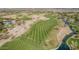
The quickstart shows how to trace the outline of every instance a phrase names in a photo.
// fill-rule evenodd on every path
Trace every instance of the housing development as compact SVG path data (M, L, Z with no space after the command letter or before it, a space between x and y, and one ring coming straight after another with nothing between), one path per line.
M78 8L74 9L76 8L12 8L14 9L10 8L3 9L5 8L1 9L0 10L0 50L78 50L79 48L79 10Z

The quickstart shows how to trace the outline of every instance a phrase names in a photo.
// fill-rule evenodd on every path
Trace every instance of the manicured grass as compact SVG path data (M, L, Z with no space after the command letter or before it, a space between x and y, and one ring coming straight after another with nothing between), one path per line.
M79 38L70 38L67 41L68 46L70 47L71 49L79 49ZM74 46L72 47L72 46ZM74 47L74 48L73 48Z
M0 49L7 50L5 49L9 50L12 49L13 51L13 49L17 50L20 49L18 50L24 49L22 50L26 49L24 50L38 49L44 49L43 45L45 44L45 41L49 35L49 34L52 29L53 28L59 23L57 21L59 20L53 17L52 17L48 20L44 21L40 21L36 23L33 25L32 24L32 28L28 31L28 34L27 32L22 35L21 36L14 39L12 39L14 40L5 44L1 47L0 48Z

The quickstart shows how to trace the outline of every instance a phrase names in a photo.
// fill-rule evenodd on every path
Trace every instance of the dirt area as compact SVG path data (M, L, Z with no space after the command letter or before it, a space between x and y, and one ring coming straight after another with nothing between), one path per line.
M58 27L57 39L59 43L63 40L64 36L65 36L72 32L68 26L69 25L65 25L65 23L60 19L59 18L60 22L59 28L58 26L57 29Z
M45 44L44 48L48 49L55 48L56 48L58 44L57 37L57 30L52 30L49 35L46 41L45 40Z
M67 26L65 27L59 27L57 37L58 42L62 41L65 35L69 35L67 34L71 33L71 31L69 27Z
M42 15L31 15L32 19L35 20L48 20L50 18L47 18Z

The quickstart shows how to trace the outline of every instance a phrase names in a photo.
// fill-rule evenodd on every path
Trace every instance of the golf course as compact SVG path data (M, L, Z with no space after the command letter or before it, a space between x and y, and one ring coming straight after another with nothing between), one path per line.
M25 50L29 50L40 49L51 49L47 46L46 48L45 46L46 42L45 41L50 39L46 39L49 37L50 32L55 30L55 28L58 24L58 19L54 17L51 17L47 20L41 20L32 25L30 29L29 28L28 32L26 32L20 36L16 38L12 39L12 41L8 42L1 47L0 48L2 50L19 50L17 49L23 50L21 49ZM55 42L51 42L54 44L55 43L56 44L54 48L56 48L56 45L59 43ZM51 46L51 47L52 48L54 45ZM51 39L54 40L56 39ZM53 34L53 36L54 36L54 35ZM51 43L50 42L50 44L51 44ZM49 46L50 46L50 45L49 44Z

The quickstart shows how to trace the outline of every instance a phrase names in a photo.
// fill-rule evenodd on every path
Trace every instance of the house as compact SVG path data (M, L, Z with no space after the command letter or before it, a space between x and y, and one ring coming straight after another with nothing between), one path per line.
M3 22L2 22L4 26L4 28L12 28L16 23L16 21L14 20L3 20Z

